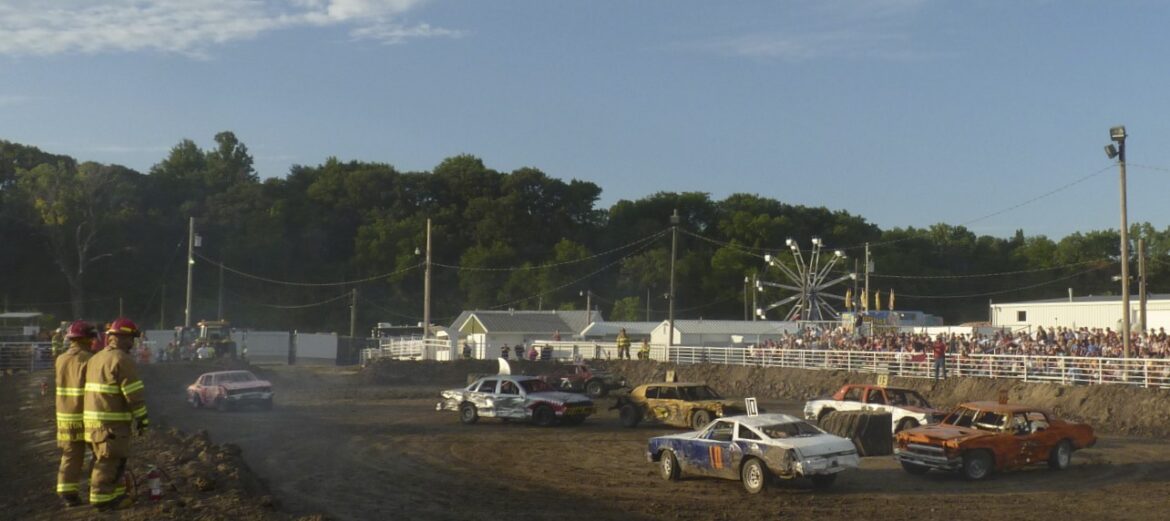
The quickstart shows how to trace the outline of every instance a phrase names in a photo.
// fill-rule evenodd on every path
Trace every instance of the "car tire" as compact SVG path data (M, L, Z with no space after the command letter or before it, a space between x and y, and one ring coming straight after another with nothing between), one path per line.
M930 468L925 466L904 461L900 463L905 472L914 475L922 475L928 472Z
M680 471L677 459L672 450L664 450L660 457L660 474L663 479L669 481L677 481L680 477L681 472Z
M607 392L604 382L597 380L590 380L585 387L585 393L591 398L597 399L605 396Z
M631 428L637 427L641 419L641 415L636 406L632 404L626 404L620 408L619 413L621 423L624 427Z
M693 430L700 430L712 421L712 416L710 412L705 410L699 410L692 413L690 424Z
M824 421L827 416L836 411L831 408L826 408L821 410L817 416L817 424L818 426L822 425Z
M1071 443L1067 440L1061 440L1052 450L1048 462L1049 468L1056 470L1063 470L1068 468L1071 462L1071 456L1073 451Z
M188 398L188 402L191 407L195 409L201 408L202 404L198 394L191 394Z
M532 420L535 425L542 427L550 427L555 423L556 419L554 411L548 405L539 405L533 411Z
M476 423L479 418L476 406L470 403L464 403L460 405L459 412L459 418L461 423L470 425Z
M837 478L837 474L829 474L825 475L814 475L809 477L815 489L826 489L832 486Z
M992 473L994 468L992 455L986 451L981 450L967 452L963 454L961 471L964 478L968 480L975 481L981 480L987 477Z
M751 458L745 461L741 469L741 479L744 489L750 494L756 494L762 491L765 487L767 479L767 471L761 460L757 458Z
M904 431L910 429L919 427L919 422L912 418L905 418L899 422L894 432L896 433Z

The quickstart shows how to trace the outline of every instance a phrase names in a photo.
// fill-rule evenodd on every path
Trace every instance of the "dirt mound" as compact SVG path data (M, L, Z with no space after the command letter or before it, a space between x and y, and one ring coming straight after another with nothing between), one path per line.
M1153 437L1170 436L1170 390L1117 385L1073 386L970 377L944 379L936 384L932 379L890 378L890 385L917 390L939 408L950 408L962 402L997 399L1001 390L1007 390L1010 402L1028 404L1050 409L1060 417L1090 423L1098 432ZM705 382L727 397L755 396L763 400L805 400L829 395L846 383L875 383L878 375L837 370L811 370L713 364L682 365L642 361L611 361L590 362L626 377L631 385L664 380L667 371L673 370L680 381ZM362 371L365 382L379 384L440 384L463 387L468 373L495 373L498 366L495 360L469 360L450 362L380 361ZM549 362L513 362L513 372L520 374L541 374Z

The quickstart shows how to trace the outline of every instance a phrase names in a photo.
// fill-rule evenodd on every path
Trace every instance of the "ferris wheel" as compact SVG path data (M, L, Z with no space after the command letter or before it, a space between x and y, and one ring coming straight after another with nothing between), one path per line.
M823 242L819 237L813 237L812 248L807 259L795 241L791 238L785 241L792 255L792 263L786 263L772 255L764 255L767 267L774 268L788 280L784 282L774 282L757 279L756 284L757 291L763 291L764 286L795 292L792 295L757 309L756 313L761 319L766 317L766 313L782 306L792 305L785 316L785 321L814 321L837 320L841 314L826 300L831 299L843 303L847 300L845 296L830 293L832 288L844 282L857 279L856 273L849 273L832 279L828 279L835 267L847 257L839 249L827 255L821 251L824 247ZM765 269L764 275L771 270Z

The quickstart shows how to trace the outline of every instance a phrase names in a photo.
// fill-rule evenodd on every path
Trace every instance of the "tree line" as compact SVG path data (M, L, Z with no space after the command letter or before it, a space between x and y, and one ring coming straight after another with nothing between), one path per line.
M861 268L867 242L872 253L871 291L895 291L897 308L920 310L943 317L949 323L986 320L988 302L1063 297L1071 287L1077 295L1117 294L1119 235L1115 229L1077 233L1055 240L1018 231L1010 238L979 236L962 226L941 224L885 230L850 212L782 203L783 194L735 194L719 201L699 192L661 192L599 208L601 187L588 181L556 179L533 167L497 172L472 155L449 156L428 172L401 172L389 164L328 159L316 166L294 165L284 178L259 179L247 146L231 132L220 132L209 150L184 139L146 173L121 166L86 161L0 140L0 289L6 309L46 312L46 322L77 317L104 320L123 312L147 327L173 327L184 322L188 219L194 216L200 241L194 264L191 319L227 318L239 326L270 329L349 331L352 291L356 290L359 331L379 322L414 325L422 320L426 220L432 220L432 318L445 326L463 309L584 309L587 297L610 320L661 320L667 316L671 252L670 215L677 210L680 218L676 262L676 318L743 319L752 298L751 277L789 284L779 270L766 268L765 253L792 265L786 238L807 249L818 236L828 252L843 250L835 275ZM1135 223L1130 239L1146 239L1150 292L1165 289L1170 230ZM792 294L769 288L754 299L762 306ZM832 288L841 295L852 283Z

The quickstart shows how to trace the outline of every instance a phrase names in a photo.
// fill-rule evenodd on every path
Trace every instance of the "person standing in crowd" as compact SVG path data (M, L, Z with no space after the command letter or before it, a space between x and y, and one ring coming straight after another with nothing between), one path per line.
M462 345L462 357L464 360L468 360L472 358L472 349L468 342L464 341Z
M506 343L502 345L500 352L500 357L506 360L510 359L509 358L511 349Z
M68 348L55 359L55 369L57 441L61 454L56 491L67 508L81 505L79 486L82 475L85 452L84 400L87 365L91 357L90 347L97 334L96 328L84 321L76 321L68 326L68 330L63 336L63 340L68 341Z
M519 360L524 360L525 352L522 343L519 343L514 346L514 351L516 360L521 361Z
M618 352L617 356L618 360L623 358L629 360L630 358L630 352L631 342L628 336L625 328L621 328L616 339L616 343Z
M947 345L942 339L941 333L932 345L932 352L934 359L934 378L937 383L940 377L944 379L947 377L946 370L946 365Z
M125 318L118 318L108 327L106 347L93 356L87 365L84 404L85 441L89 442L94 456L90 485L90 502L99 512L125 508L133 505L133 499L127 495L123 479L130 451L131 424L133 423L139 435L144 433L149 424L142 381L138 377L136 365L129 352L141 332L135 323Z
M637 356L639 360L650 360L650 350L651 350L648 338L644 338L643 340Z
M538 356L538 351L534 342L529 348L527 353L527 357L529 361L536 361Z

